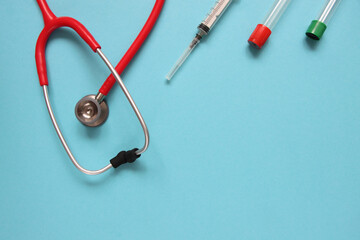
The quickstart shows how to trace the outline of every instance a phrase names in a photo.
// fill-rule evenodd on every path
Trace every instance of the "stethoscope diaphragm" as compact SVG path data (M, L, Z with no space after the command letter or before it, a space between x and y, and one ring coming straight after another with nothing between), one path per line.
M77 118L80 122L86 126L91 127L96 127L101 125L107 120L109 113L109 109L107 104L105 100L101 100L101 99L94 95L88 95L81 99L76 105L75 110L75 114Z

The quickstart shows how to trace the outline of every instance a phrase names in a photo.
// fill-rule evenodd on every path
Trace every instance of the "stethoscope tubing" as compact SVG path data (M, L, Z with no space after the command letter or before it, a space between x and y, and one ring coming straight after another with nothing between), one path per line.
M145 24L138 35L125 54L115 68L117 72L121 75L136 54L137 53L152 30L157 21L158 18L162 10L165 0L156 0L155 4ZM108 94L112 87L116 82L116 80L111 73L98 91L105 96Z
M140 155L146 151L149 145L150 138L148 129L146 124L138 108L128 90L124 84L121 78L113 66L108 59L103 53L99 47L96 51L97 53L108 67L121 88L129 102L137 117L142 127L144 133L145 139L144 146L140 149L136 151L136 155ZM46 104L50 117L55 129L58 136L64 148L75 167L82 172L88 175L97 175L105 172L113 167L112 164L109 164L103 168L96 170L89 170L81 166L75 158L66 141L57 122L50 102L47 84L42 86Z

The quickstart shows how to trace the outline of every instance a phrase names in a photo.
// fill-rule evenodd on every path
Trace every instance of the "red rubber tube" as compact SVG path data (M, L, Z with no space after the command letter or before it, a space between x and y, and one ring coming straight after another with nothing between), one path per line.
M74 19L69 17L56 17L47 4L46 0L37 0L37 2L43 15L45 25L37 41L36 46L36 50L35 55L37 70L39 76L40 86L48 85L47 69L46 66L45 50L48 39L53 31L59 28L63 27L67 27L71 28L76 31L79 35L90 47L95 53L98 48L102 48L100 46L91 34L81 23Z
M165 2L165 0L156 0L156 2L152 11L147 21L144 26L135 40L116 67L116 71L121 75L122 73L136 54L146 39L153 28L160 14L162 9ZM103 94L103 95L107 95L115 83L116 81L112 74L106 80L100 89L99 92Z

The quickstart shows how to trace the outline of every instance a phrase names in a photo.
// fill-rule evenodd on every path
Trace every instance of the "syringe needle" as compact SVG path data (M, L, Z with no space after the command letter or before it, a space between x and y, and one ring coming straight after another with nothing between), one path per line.
M174 75L191 53L193 50L199 43L202 38L208 34L228 7L232 1L233 0L217 0L214 7L210 10L209 14L207 15L205 19L198 27L198 31L195 38L194 39L190 45L183 54L178 60L166 77L167 80L170 81Z
M199 39L195 38L194 39L190 45L181 56L177 61L168 74L167 74L166 78L169 82L171 80L174 75L182 65L200 41Z

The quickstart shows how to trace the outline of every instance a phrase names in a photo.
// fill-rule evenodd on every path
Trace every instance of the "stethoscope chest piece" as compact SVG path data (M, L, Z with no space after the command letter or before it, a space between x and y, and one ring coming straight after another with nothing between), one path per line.
M75 114L77 118L80 122L86 126L91 127L96 127L101 125L107 120L109 113L109 109L107 104L105 100L102 100L102 96L88 95L81 99L76 105L75 110Z

